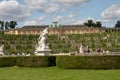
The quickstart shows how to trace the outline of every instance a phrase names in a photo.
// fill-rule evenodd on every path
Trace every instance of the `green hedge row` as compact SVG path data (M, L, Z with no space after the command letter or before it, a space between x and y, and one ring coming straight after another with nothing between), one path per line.
M55 64L56 57L52 56L30 56L26 57L0 57L0 67L6 67L13 66L26 67L44 67L55 66L56 62Z
M120 56L57 56L56 61L56 65L60 68L75 69L120 69Z
M6 67L15 66L16 64L16 59L18 58L14 57L0 57L0 67Z
M52 56L29 56L27 57L0 57L0 67L18 66L21 67L45 67L54 66L56 65L60 68L75 69L120 69L120 56L56 56L58 57Z

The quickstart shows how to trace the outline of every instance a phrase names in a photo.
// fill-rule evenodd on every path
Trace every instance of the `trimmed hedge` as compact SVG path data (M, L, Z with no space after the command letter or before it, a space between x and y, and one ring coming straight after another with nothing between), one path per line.
M60 68L75 69L120 69L120 56L57 56L56 61L56 65Z
M31 56L25 57L27 56L23 56L21 57L0 57L0 67L6 67L13 66L26 67L44 67L55 66L56 65L55 62L56 57L52 56Z
M53 56L30 56L28 57L19 57L17 60L17 66L24 67L44 67L55 66L55 57Z
M45 67L54 66L56 65L60 68L75 69L120 69L120 56L56 56L58 57L52 56L23 56L19 57L0 57L0 67L8 67L12 66L27 67Z
M16 65L16 57L0 57L0 67L8 67Z

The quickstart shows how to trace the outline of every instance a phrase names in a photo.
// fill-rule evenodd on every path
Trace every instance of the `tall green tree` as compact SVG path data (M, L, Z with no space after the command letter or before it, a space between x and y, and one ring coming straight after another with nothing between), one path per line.
M1 21L0 19L0 29L3 30L4 30L4 21Z
M9 24L10 29L14 29L16 27L17 23L16 21L10 21Z
M0 30L2 30L1 24L2 22L0 19Z
M118 20L114 27L116 28L120 28L120 20Z
M5 23L5 30L9 29L9 22L7 20Z

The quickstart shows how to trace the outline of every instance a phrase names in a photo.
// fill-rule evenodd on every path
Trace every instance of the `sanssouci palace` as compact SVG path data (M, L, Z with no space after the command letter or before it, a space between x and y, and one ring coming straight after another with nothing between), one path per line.
M7 30L4 31L4 34L19 35L39 35L41 31L43 31L47 26L49 30L49 34L62 34L60 33L65 34L77 34L92 33L100 33L105 32L105 30L100 28L90 27L89 27L82 25L62 25L57 22L53 22L52 24L48 25L38 25L40 26L35 25L25 26L21 28L19 28Z

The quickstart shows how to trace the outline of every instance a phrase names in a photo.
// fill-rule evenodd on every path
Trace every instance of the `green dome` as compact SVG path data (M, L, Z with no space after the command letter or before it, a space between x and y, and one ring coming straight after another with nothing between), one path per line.
M53 23L48 26L51 27L62 27L60 26L62 25L57 22L53 22Z

